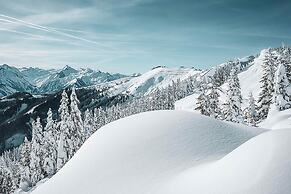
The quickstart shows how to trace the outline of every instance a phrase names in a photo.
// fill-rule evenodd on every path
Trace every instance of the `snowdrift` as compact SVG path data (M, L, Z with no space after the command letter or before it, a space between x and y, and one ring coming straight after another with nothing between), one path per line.
M290 178L291 180L291 157L289 153L291 144L291 131L287 129L285 130L276 130L267 132L255 137L246 143L242 145L219 161L185 171L168 183L164 190L160 192L169 194L174 193L183 193L188 194L192 193L207 194L211 193L220 194L230 193L233 194L285 194L290 193L291 189Z
M242 164L246 160L245 156L239 156L236 151L224 158L223 157L251 138L265 131L261 129L247 127L219 121L192 112L178 111L154 111L135 115L110 123L99 130L89 139L69 162L53 177L45 183L37 188L33 193L38 194L55 193L62 194L97 193L108 194L165 193L169 193L167 189L173 185L172 181L179 183L185 172L191 172L194 167L198 168L214 161L221 159L221 171L224 168L229 171L223 182L232 176L235 178L241 175L236 175L236 171L242 170L238 162ZM196 183L191 177L195 178L195 173L191 174L187 183ZM177 185L177 193L183 193L187 191L179 189L179 185ZM252 160L256 163L259 155ZM222 177L220 170L216 174ZM205 179L211 175L204 174ZM251 173L249 179L255 178ZM245 173L241 177L246 178ZM248 182L241 182L245 185ZM251 152L254 148L249 148Z
M291 129L291 109L287 109L283 111L280 111L272 104L269 111L267 119L265 119L261 124L260 122L260 127L271 129Z

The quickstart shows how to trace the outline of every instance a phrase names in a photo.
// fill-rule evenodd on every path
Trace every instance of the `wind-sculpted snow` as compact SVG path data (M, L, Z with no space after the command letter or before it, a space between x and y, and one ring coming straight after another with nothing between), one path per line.
M287 129L285 130L276 130L267 132L255 137L239 147L225 157L218 161L194 168L186 170L166 184L160 193L174 194L178 193L189 194L197 193L202 194L210 194L208 193L223 194L227 193L236 194L286 194L290 193L291 187L290 181L291 177L291 158L289 151L291 144L291 131Z
M87 193L118 194L123 193L127 194L146 193L168 193L162 190L170 187L173 179L179 178L182 173L206 163L219 160L245 142L251 138L265 131L264 129L252 128L219 121L192 112L176 111L155 111L135 115L113 122L103 127L94 134L88 140L68 163L52 178L42 185L37 188L33 193L39 194L54 193L63 194L68 193L72 194ZM240 167L233 168L234 174ZM175 193L185 193L182 190Z

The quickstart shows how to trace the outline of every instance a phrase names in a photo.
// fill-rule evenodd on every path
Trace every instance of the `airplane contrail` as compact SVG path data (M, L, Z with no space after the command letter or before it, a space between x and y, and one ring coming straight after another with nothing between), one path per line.
M39 25L29 22L19 19L9 16L2 14L0 14L0 17L5 18L7 19L0 19L3 21L12 23L17 24L23 25L27 27L43 31L57 34L62 35L62 36L78 40L93 44L100 46L104 48L110 49L114 50L114 48L108 46L92 40L90 40L77 36L63 32L60 31L53 28L48 27L40 25Z

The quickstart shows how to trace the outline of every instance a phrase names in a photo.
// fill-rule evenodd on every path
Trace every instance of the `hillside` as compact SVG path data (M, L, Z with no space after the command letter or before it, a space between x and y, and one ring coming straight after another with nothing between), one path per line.
M4 97L0 100L0 153L8 149L19 146L23 141L25 135L29 139L31 139L31 126L30 122L32 118L40 117L44 124L46 118L48 109L51 108L55 116L58 114L58 109L61 97L61 91L56 93L47 95L32 95L28 93L15 93L12 95ZM98 107L108 107L124 101L129 97L125 95L119 94L113 96L109 94L106 88L102 89L90 88L77 89L77 93L81 102L79 105L82 112L83 112L87 109L92 109ZM70 92L69 88L67 91Z
M129 94L138 95L144 95L149 94L158 88L164 88L170 85L174 80L175 82L179 79L181 81L194 76L196 79L202 72L202 70L198 70L194 68L183 68L185 67L177 68L157 67L139 76L134 77L126 82L117 86L112 88L113 93L119 93L127 91Z
M0 99L2 96L6 96L12 94L16 92L34 92L36 89L36 87L32 85L29 81L26 80L25 76L21 74L21 73L17 68L11 67L5 64L4 65L0 65Z
M125 118L109 124L100 129L89 139L69 162L52 178L32 192L37 194L54 193L101 193L105 194L124 193L157 193L166 187L170 187L171 180L177 177L182 173L186 172L194 167L198 167L202 164L219 160L245 142L251 138L265 131L262 129L247 127L219 121L193 113L181 111L154 111L140 114Z

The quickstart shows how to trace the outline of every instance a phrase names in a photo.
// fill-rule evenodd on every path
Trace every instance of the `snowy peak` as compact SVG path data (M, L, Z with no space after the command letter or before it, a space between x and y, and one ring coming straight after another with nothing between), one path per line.
M5 64L0 66L0 97L12 94L18 91L25 92L31 92L35 91L36 88L29 82L26 80L24 76L17 68L9 66Z
M97 71L88 68L84 69L77 70L67 65L60 70L51 69L49 70L31 67L24 67L18 69L5 64L0 66L0 72L1 76L0 81L0 97L10 95L16 92L45 93L53 93L63 89L70 86L83 87L99 84L118 79L122 78L127 76L120 74L111 74L107 72Z
M63 78L70 75L70 74L74 74L78 72L77 70L67 65L57 74L59 78Z

